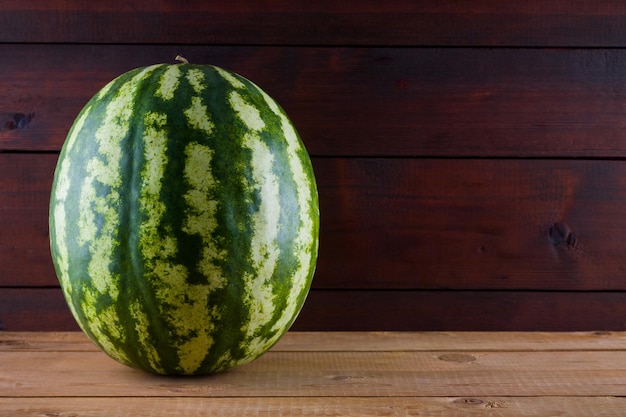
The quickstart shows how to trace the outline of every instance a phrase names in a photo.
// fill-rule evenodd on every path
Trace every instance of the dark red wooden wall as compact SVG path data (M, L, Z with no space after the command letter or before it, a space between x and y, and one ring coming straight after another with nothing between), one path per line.
M311 154L318 179L322 217L320 256L312 292L294 329L309 330L626 330L626 4L622 1L457 0L342 1L190 2L141 0L130 2L51 0L28 2L0 1L0 330L77 330L61 295L49 256L47 212L50 185L58 153L68 129L83 104L110 79L132 68L160 62L171 62L179 53L193 62L225 66L255 81L282 104L293 120Z

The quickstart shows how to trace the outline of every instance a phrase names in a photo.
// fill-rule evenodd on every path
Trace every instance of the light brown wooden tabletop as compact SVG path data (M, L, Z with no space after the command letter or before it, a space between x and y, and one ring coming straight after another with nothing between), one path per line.
M0 332L0 416L225 416L581 416L626 416L626 332L530 333L428 332L424 333L346 332L320 333L290 332L268 353L250 364L222 374L202 377L166 377L147 374L118 364L99 351L80 333L18 333Z

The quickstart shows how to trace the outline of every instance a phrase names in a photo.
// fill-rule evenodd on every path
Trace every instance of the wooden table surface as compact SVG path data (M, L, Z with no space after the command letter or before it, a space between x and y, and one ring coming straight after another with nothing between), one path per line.
M118 364L99 351L80 333L22 333L0 332L0 416L205 416L478 416L626 416L626 333L593 332L575 333L530 333L428 332L424 333L350 332L317 333L311 332L290 332L269 352L254 362L226 373L203 377L162 377L139 372Z

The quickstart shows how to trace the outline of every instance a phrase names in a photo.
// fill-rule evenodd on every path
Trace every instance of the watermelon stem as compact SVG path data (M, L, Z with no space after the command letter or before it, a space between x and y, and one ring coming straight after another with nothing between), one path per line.
M175 58L176 61L179 61L184 64L189 64L189 61L187 59L180 55L177 55Z

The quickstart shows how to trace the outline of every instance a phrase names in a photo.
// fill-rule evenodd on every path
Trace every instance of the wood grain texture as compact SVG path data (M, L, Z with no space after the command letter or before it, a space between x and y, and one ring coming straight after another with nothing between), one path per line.
M0 383L0 413L15 416L54 416L69 415L102 416L162 416L182 413L186 415L264 416L323 415L352 416L412 416L425 415L470 416L496 415L501 416L610 416L621 415L624 405L625 354L623 350L624 333L520 333L430 332L426 333L312 332L290 332L264 356L249 364L225 373L212 376L188 378L156 376L136 371L118 364L87 343L83 333L26 333L0 332L0 363L3 373Z
M57 154L36 154L20 153L12 154L0 153L0 264L2 268L0 274L0 292L3 286L58 286L50 254L48 224L48 207L53 174L57 158Z
M313 289L292 328L295 331L483 331L612 331L626 328L626 294L622 292L515 291L383 290L319 290ZM7 331L76 331L78 327L72 316L59 288L1 288L0 293L0 329Z
M318 289L554 290L569 291L626 290L624 270L626 247L623 243L623 232L626 228L625 161L431 159L313 158L321 198L322 226L319 262L313 286ZM0 154L0 260L4 273L0 275L0 285L17 287L32 286L59 286L51 262L47 229L49 192L57 154Z
M492 415L503 417L517 417L527 415L538 417L551 417L557 415L565 417L612 416L620 415L626 406L626 399L618 397L481 397L427 397L375 398L197 398L126 398L122 401L117 398L31 398L26 405L22 398L0 398L0 412L6 412L15 417L36 416L77 415L86 417L133 416L146 416L157 417L178 414L190 417L206 416L208 411L224 417L242 417L265 416L290 417L295 416L310 417L324 415L366 417L403 417L427 415L440 415L448 417L466 417Z
M66 303L60 288L41 288L37 287L15 288L0 288L0 331L46 331L75 331L80 330Z
M116 76L135 67L173 60L177 54L185 55L193 62L219 65L236 71L258 83L284 107L296 125L310 153L317 156L454 157L567 157L620 158L626 156L623 102L626 98L626 51L622 49L384 48L217 47L178 45L0 45L0 55L13 57L0 66L4 94L0 95L0 150L37 151L59 151L72 122L84 104L105 84Z
M458 291L442 290L438 291L358 290L314 290L310 294L300 316L294 324L294 330L306 330L310 331L333 330L378 331L382 330L405 331L433 331L437 330L458 331L466 330L477 331L498 331L511 330L534 331L607 331L624 329L626 325L626 294L622 292L515 291Z
M612 361L589 352L566 355L561 353L543 354L539 353L498 355L485 354L470 362L447 362L436 353L422 354L399 354L401 359L394 361L391 354L380 352L374 355L362 353L269 353L243 368L226 373L194 379L159 377L131 370L99 352L65 352L16 353L0 356L4 374L0 384L2 396L15 397L225 397L237 398L256 397L383 397L450 396L476 397L487 396L625 396L626 373L624 369L599 369L600 364L610 365ZM577 365L588 363L586 357L590 361L589 366L580 369ZM490 358L499 363L494 366L487 364ZM510 366L518 363L523 369ZM553 364L546 370L545 364Z
M383 2L368 0L339 2L326 0L304 5L284 0L265 2L215 2L193 1L173 3L142 0L127 4L70 0L62 2L47 0L28 5L5 0L0 3L3 12L0 16L0 42L19 43L31 42L62 43L129 43L216 44L367 45L431 46L435 45L458 46L580 46L607 47L624 46L626 30L624 4L618 0L598 2L589 0L573 2L565 0L552 1L548 4L540 0L522 2L485 0L466 2L447 0L432 2L428 0Z
M413 159L323 159L314 163L320 174L322 229L319 267L315 282L316 288L383 288L476 289L544 289L577 290L623 289L625 284L623 267L626 256L622 233L626 227L622 214L626 211L623 179L626 175L626 166L620 161Z
M0 329L77 329L60 294L49 255L47 218L49 190L57 154L75 116L90 97L109 80L131 68L169 60L180 53L196 63L210 63L229 68L257 82L288 111L312 156L319 184L322 219L320 259L310 300L295 329L371 330L460 329L487 330L625 330L626 250L623 237L626 230L626 137L624 104L626 100L626 6L620 1L493 1L361 1L298 3L282 0L257 3L231 2L152 2L145 0L124 3L43 0L27 3L0 0L0 73Z

